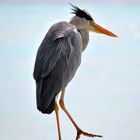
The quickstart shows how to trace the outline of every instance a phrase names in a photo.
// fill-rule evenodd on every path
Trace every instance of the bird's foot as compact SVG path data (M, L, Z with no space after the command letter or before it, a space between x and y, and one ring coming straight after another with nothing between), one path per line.
M92 134L85 132L80 129L78 129L77 132L76 140L78 140L79 139L81 134L88 137L102 137L104 136L93 134Z

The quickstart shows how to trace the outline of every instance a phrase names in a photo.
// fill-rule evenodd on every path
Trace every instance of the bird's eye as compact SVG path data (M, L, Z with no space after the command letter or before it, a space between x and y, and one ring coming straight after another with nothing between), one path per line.
M90 22L95 23L95 21L94 20L90 20Z
M94 20L90 20L90 24L93 24L91 25L95 24L95 21Z

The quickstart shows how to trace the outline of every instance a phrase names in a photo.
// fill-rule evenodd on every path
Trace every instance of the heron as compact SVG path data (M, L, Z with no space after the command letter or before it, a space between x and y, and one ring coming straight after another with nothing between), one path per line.
M58 140L62 140L60 129L59 112L59 108L61 107L68 117L76 129L77 133L76 140L78 140L82 134L83 135L89 137L103 137L100 135L85 132L79 127L70 114L67 109L64 102L64 97L66 88L69 83L73 78L81 62L82 54L87 47L89 40L89 31L104 34L112 37L116 37L118 36L108 30L97 24L89 13L85 10L71 4L72 8L72 13L74 15L69 22L61 21L52 25L46 34L37 52L34 69L33 76L36 82L36 93L37 109L44 114L50 114L55 111L58 133ZM59 102L58 101L58 95L60 95Z

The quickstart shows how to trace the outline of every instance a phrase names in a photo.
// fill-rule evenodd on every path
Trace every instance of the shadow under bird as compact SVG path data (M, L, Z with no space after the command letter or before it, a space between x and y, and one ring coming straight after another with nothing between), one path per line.
M95 22L91 16L88 12L77 7L71 4L72 8L72 12L74 15L70 21L70 22L63 21L55 24L51 26L47 33L38 50L35 63L34 71L33 75L36 82L36 90L37 106L38 110L45 114L49 114L55 111L58 131L59 140L62 140L60 131L59 112L58 114L59 105L66 114L76 129L77 131L76 140L78 140L81 134L85 136L92 137L103 137L100 135L92 134L84 131L77 125L72 117L66 108L64 102L64 98L65 90L68 84L73 78L81 62L82 52L86 49L89 39L89 31L104 34L113 37L117 37L116 35L106 29L95 23ZM61 94L58 106L57 97L60 92Z

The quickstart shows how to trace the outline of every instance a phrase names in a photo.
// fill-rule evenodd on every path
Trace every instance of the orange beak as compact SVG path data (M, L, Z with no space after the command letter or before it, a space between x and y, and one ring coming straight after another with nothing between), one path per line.
M113 37L118 37L118 36L106 29L95 23L91 22L90 29L90 31L103 34Z

